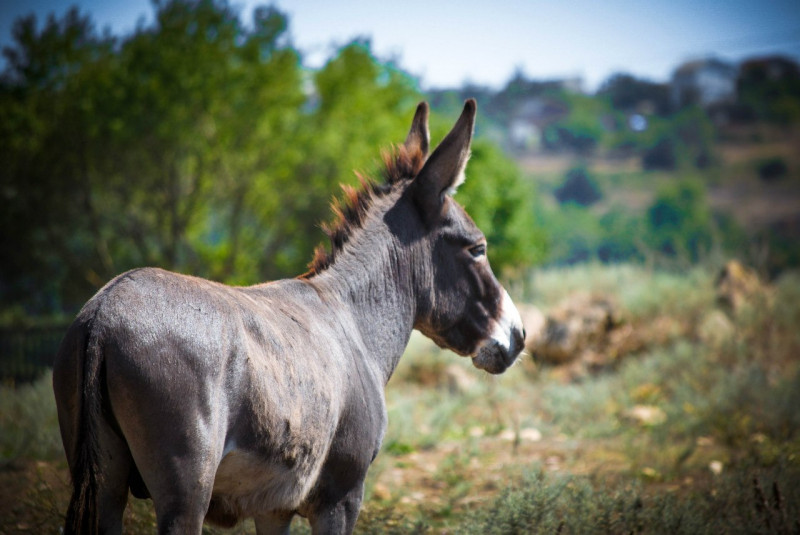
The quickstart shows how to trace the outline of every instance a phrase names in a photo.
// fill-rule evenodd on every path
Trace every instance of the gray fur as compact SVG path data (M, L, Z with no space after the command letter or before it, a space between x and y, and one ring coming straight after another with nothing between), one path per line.
M359 202L364 210L336 251L335 260L301 278L237 288L153 268L133 270L113 279L84 306L64 339L56 361L53 379L60 426L74 487L64 533L119 533L129 487L135 495L153 497L160 533L200 533L203 519L230 526L242 518L255 517L258 534L286 532L295 513L308 517L314 533L351 533L358 516L367 469L379 450L387 422L383 390L415 328L462 355L480 355L475 365L498 374L512 363L522 347L522 328L503 306L503 292L484 257L474 257L469 248L485 239L456 201L443 194L466 166L475 114L474 101L469 101L453 132L424 165L428 145L427 106L419 106L404 150L415 153L421 169ZM502 344L490 340L498 325L510 325Z

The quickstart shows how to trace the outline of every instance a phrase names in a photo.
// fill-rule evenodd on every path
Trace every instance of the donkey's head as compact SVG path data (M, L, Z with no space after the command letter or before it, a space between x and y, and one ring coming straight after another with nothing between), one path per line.
M462 355L470 355L475 366L493 374L502 373L512 364L523 347L524 333L520 316L510 297L495 277L489 263L486 238L465 211L450 195L464 180L464 172L468 161L476 111L475 100L468 100L460 117L451 131L432 153L405 191L405 201L413 204L419 217L417 224L421 234L415 237L417 255L423 255L421 272L416 275L417 312L414 326L437 343ZM423 102L418 108L403 149L409 153L427 155L429 135L427 122L428 106Z

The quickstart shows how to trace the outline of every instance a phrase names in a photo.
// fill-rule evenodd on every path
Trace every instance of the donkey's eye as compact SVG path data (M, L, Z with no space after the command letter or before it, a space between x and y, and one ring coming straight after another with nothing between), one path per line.
M469 252L473 258L478 258L486 254L486 244L478 244L468 248Z

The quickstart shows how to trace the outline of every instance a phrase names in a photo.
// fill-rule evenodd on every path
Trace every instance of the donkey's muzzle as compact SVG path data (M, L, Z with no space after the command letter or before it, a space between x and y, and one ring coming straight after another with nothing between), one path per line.
M489 340L479 347L476 353L472 358L473 365L477 368L492 374L498 374L502 373L512 365L524 347L524 331L516 326L512 326L509 334L508 345L494 339Z

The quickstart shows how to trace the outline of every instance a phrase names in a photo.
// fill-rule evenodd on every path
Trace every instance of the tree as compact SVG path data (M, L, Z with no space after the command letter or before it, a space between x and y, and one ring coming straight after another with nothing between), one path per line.
M580 165L567 171L564 182L554 192L556 199L562 204L572 202L584 206L589 206L602 199L602 193L585 165Z
M694 262L710 250L712 243L711 225L712 223L711 214L707 201L705 189L701 180L685 179L661 189L656 198L647 211L647 218L650 244L658 251L667 255Z
M375 58L366 40L343 45L319 71L302 71L299 54L286 40L287 18L273 8L257 8L252 26L245 27L227 3L210 0L173 0L156 4L155 22L121 38L97 35L89 19L73 10L60 20L50 17L41 31L32 17L16 23L16 45L4 51L9 61L0 81L0 154L4 163L0 201L4 261L0 269L0 294L6 309L17 302L33 314L73 311L111 277L134 266L153 265L232 283L251 283L301 273L323 235L317 226L328 217L328 202L339 184L357 184L356 170L380 180L379 153L390 141L402 142L419 96L417 81L391 63ZM473 204L497 249L496 266L511 266L536 261L538 248L530 218L529 194L513 164L488 145L477 142L471 167L485 176L464 189L484 188Z
M544 258L546 250L546 240L543 229L536 220L536 195L531 183L524 181L517 166L495 146L477 138L472 144L472 156L467 168L468 177L456 194L456 199L462 203L477 225L485 233L489 247L488 255L495 270L500 274L511 275L541 262Z
M88 176L92 159L106 148L101 136L92 136L92 109L98 86L106 78L115 41L108 36L98 37L90 20L73 7L61 20L50 16L40 31L33 15L16 21L12 32L17 46L3 48L7 63L0 82L0 156L3 162L0 207L3 231L0 240L5 259L0 265L0 290L8 303L22 298L37 309L51 309L84 295L107 255L103 249L92 245L93 222L91 184ZM73 281L68 285L61 285L64 280Z
M627 113L642 112L648 109L661 116L667 116L673 111L668 86L639 79L629 74L623 73L618 73L613 75L603 83L597 93L598 96L607 98L614 109Z
M298 54L282 43L286 17L271 8L257 10L253 28L247 31L225 3L177 1L159 4L154 26L143 27L121 42L96 36L88 19L71 10L61 22L51 17L42 32L37 34L33 17L17 23L17 47L5 52L11 59L3 77L3 115L11 118L0 143L9 163L3 213L13 241L2 245L15 253L15 263L3 273L4 293L26 288L25 280L49 282L53 295L64 296L73 307L108 278L132 266L156 265L223 279L255 280L256 271L247 251L250 224L255 217L244 204L258 184L289 170L298 157L285 147L293 135L303 97ZM26 273L25 266L35 266L35 273Z

